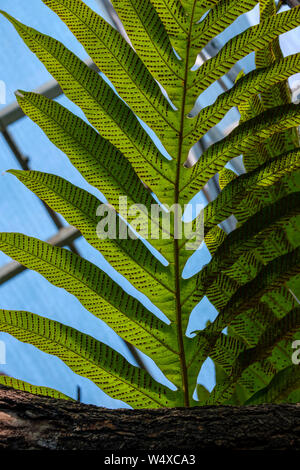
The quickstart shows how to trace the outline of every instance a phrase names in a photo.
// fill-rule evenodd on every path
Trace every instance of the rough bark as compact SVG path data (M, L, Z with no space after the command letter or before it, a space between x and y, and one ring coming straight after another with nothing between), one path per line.
M187 450L214 450L218 449L239 450L300 450L300 405L266 405L243 407L204 407L151 410L111 410L83 404L40 397L2 387L0 391L0 450L106 450L159 451L173 449L179 452Z

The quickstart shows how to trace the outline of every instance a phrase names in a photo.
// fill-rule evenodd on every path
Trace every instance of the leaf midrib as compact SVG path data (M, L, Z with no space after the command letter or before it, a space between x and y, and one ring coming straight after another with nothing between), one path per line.
M182 377L182 382L184 397L184 404L187 408L190 404L189 395L189 390L186 357L183 335L184 335L182 321L181 298L181 282L180 262L179 258L180 254L178 239L174 239L175 290L176 294L176 325L179 348L180 362ZM186 48L184 85L182 97L180 125L180 129L178 143L178 153L176 171L176 178L174 196L174 203L179 204L180 186L180 178L181 162L184 138L185 113L185 109L187 93L187 83L190 70L189 67L190 45L193 22L196 4L196 0L193 0L193 7L190 19L190 24L188 37L186 43Z

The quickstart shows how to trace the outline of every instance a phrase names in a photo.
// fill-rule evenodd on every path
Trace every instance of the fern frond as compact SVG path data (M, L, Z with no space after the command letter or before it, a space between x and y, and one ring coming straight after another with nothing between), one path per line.
M226 186L218 197L205 208L205 231L207 232L215 225L228 218L231 214L235 214L239 221L239 214L242 217L245 208L242 202L247 200L248 195L260 197L264 194L268 193L270 186L272 186L285 176L300 168L300 151L298 149L277 157L267 162L251 172L247 173L232 181ZM256 203L256 210L260 210L260 205ZM260 204L263 205L263 200Z
M102 137L89 125L58 103L38 94L19 91L17 95L18 102L23 110L45 133L50 140L62 151L68 156L71 162L80 172L86 181L101 191L110 203L117 208L119 204L119 197L126 196L130 204L139 203L150 209L153 199L145 188L129 162L119 150L108 141Z
M236 179L237 175L236 173L229 169L225 168L223 168L219 173L219 184L221 191L232 181Z
M2 251L27 267L40 273L55 286L63 288L76 297L85 308L112 327L120 336L140 349L158 362L166 365L172 373L172 362L174 371L174 363L178 351L173 350L173 331L163 322L150 312L139 302L124 291L105 273L93 264L66 249L52 246L37 239L20 234L8 233L10 234L0 234L0 246Z
M274 109L266 111L257 117L244 122L227 137L213 145L202 155L200 159L191 171L190 182L186 185L181 187L181 197L183 201L187 199L190 200L203 186L206 182L228 162L233 158L240 155L245 150L255 148L257 141L263 141L277 132L294 127L300 124L300 116L299 107L292 105L284 105Z
M189 26L188 22L187 13L183 7L181 0L150 0L156 10L167 32L170 39L172 45L180 56L185 51L180 49L182 42L188 37L189 31Z
M222 331L225 327L229 325L234 317L238 314L240 314L255 306L256 303L262 298L264 294L273 290L279 287L294 276L299 273L300 267L299 259L300 253L300 247L290 252L275 259L262 269L257 277L253 280L240 287L230 299L226 306L221 310L216 320L208 326L207 331L210 332Z
M292 365L281 371L276 375L275 375L271 381L267 386L260 390L254 395L246 401L245 405L251 405L269 403L278 403L287 402L290 395L293 391L300 388L300 371L299 366L294 366Z
M11 170L8 172L14 175L33 192L43 200L55 211L61 214L70 224L78 228L87 241L95 248L100 251L110 264L124 276L137 288L150 298L159 308L163 309L166 315L172 317L174 309L174 294L169 285L168 280L172 275L171 269L162 265L146 247L141 240L136 240L136 236L131 229L115 212L110 206L106 205L104 207L108 217L116 222L116 232L104 239L101 233L97 234L97 225L100 219L97 215L97 211L101 204L99 200L88 192L55 175L34 171ZM121 237L127 232L127 237Z
M32 394L37 395L49 397L57 399L72 400L70 397L54 389L46 387L40 386L36 386L24 381L10 377L11 376L0 375L0 385L16 389L17 390L28 392Z
M83 46L96 65L111 81L120 95L136 114L154 130L163 141L166 129L170 126L174 128L174 112L154 79L139 57L118 31L117 31L80 0L42 0L46 5L59 15Z
M245 222L241 227L230 233L221 245L217 249L211 262L203 269L199 275L199 281L203 287L207 287L220 272L224 271L235 263L241 257L246 255L249 250L254 250L268 237L274 235L274 230L279 227L283 228L292 217L300 215L300 210L299 203L300 193L293 193L288 196L271 205L265 207Z
M241 15L251 10L257 4L257 0L248 0L238 3L234 0L225 0L217 3L211 9L203 21L195 25L192 40L192 47L196 48L200 50L210 41L229 26Z
M132 0L113 0L112 3L116 10L135 49L151 73L167 91L171 100L176 97L177 93L175 82L180 83L184 78L184 72L183 65L174 53L170 39L164 26L158 14L150 0L142 0L139 2Z
M19 22L6 13L1 13L12 23L23 40L44 64L47 69L59 83L67 97L81 108L92 125L106 138L120 150L128 159L142 180L160 197L167 203L171 201L164 199L159 188L163 188L165 179L173 185L173 173L166 159L162 156L153 142L130 109L114 92L104 79L91 69L60 42L33 29Z
M251 364L262 361L267 358L277 344L282 340L286 340L293 337L294 333L299 330L300 322L300 308L298 307L283 318L267 328L267 331L262 334L257 344L254 348L241 351L233 364L224 383L217 385L209 399L214 403L218 403L224 401L224 397L229 397L233 390L238 379Z
M194 129L198 138L204 135L208 130L219 122L233 106L239 105L240 110L243 102L249 103L253 97L257 99L258 93L263 93L275 85L285 81L299 70L300 66L300 54L294 54L277 61L270 66L254 70L238 80L231 90L220 95L216 100L214 104L201 110L196 119ZM263 106L261 105L260 111L255 113L256 115L263 111ZM276 102L272 107L284 104Z
M298 26L300 21L300 8L297 7L260 22L257 26L250 27L244 32L230 40L225 45L217 55L206 62L195 74L190 76L189 90L191 90L195 98L216 80L226 74L233 66L236 62L244 57L251 52L261 50L273 40L280 35Z
M100 74L90 68L60 42L29 27L3 12L25 43L57 81L65 95L83 111L89 124L59 104L37 94L20 91L17 96L20 107L68 158L89 184L101 191L108 203L102 205L96 197L59 176L35 171L11 171L23 184L80 231L90 245L101 252L108 262L170 320L161 320L95 265L69 251L21 234L0 234L0 249L27 267L38 272L54 285L74 295L86 309L105 322L122 338L150 357L177 388L177 393L155 382L147 372L132 366L116 351L69 327L26 312L0 311L0 329L59 357L76 372L92 380L107 393L136 407L190 406L200 368L209 356L216 366L216 386L212 393L198 386L198 404L239 404L264 400L291 401L299 399L299 381L291 365L290 341L299 337L300 258L299 201L300 188L299 105L292 104L288 79L300 70L300 54L283 57L278 36L299 26L300 6L278 14L274 0L169 0L111 0L125 28L124 37L81 0L42 0L68 27L100 70ZM248 73L240 72L232 88L225 91L197 114L198 104L207 90L214 93L216 80L229 75L233 66L254 52L256 69ZM260 23L243 31L221 47L215 42L215 55L207 61L204 48L259 3ZM186 335L191 312L205 296L219 314L191 339ZM199 140L211 136L214 126L219 125L234 106L240 113L240 122L232 132L199 154ZM191 253L187 245L192 231L197 240L192 249L199 249L204 234L204 251L209 249L211 260L189 280L183 271ZM204 210L204 225L198 216L189 225L182 216L185 204L209 190L212 177L216 190ZM97 233L98 222L104 223L106 214L107 224L114 218L116 231L106 237ZM229 170L227 166L234 157L241 157L246 172ZM43 389L11 379L8 383L38 393ZM134 210L123 214L121 197L126 197ZM152 209L158 200L159 220L153 221ZM154 222L156 231L148 244L145 239ZM147 231L137 237L139 223ZM143 222L135 220L138 211L142 212ZM157 250L165 259L162 265ZM192 156L198 162L192 167Z
M205 243L211 254L212 255L216 252L220 245L222 244L226 237L226 234L220 227L216 226L208 232L204 239Z
M169 389L157 383L148 373L128 363L124 357L109 347L93 338L61 323L28 312L0 310L0 320L1 330L10 334L22 342L31 344L44 352L57 356L76 373L87 377L113 398L124 401L136 408L149 407L155 408L170 404L169 400L173 394Z

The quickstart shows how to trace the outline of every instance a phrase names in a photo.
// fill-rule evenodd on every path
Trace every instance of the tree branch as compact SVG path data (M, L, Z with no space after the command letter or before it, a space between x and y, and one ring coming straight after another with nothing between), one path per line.
M300 405L266 405L243 407L204 407L151 410L112 410L71 402L35 396L3 387L0 387L0 449L19 450L102 450L129 451L148 450L158 451L172 449L179 451L190 450L198 451L222 449L239 450L300 450Z

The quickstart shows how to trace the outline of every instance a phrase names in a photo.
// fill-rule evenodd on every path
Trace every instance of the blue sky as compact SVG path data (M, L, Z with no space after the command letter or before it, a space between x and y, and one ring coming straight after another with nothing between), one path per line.
M53 286L39 275L33 272L27 271L0 287L0 307L8 309L27 310L70 325L110 345L127 356L127 350L120 338L107 326L83 308L75 298L63 290ZM32 346L23 344L8 335L0 333L0 340L5 340L7 347L6 365L0 366L3 372L38 385L43 385L58 389L71 396L75 396L77 384L82 387L82 397L85 402L109 407L126 406L121 403L108 397L89 381L74 374L60 360L37 350ZM6 170L19 167L0 133L0 231L14 231L45 239L49 238L56 232L56 228L36 197L11 175L5 174ZM14 93L16 89L32 90L46 82L52 78L34 55L29 51L10 24L1 16L0 21L1 40L0 55L0 79L6 83L7 91L7 105L15 100ZM30 158L30 166L34 169L60 175L75 184L91 192L103 200L101 193L88 185L62 152L49 142L39 128L28 119L24 118L12 125L9 129L24 154ZM40 0L31 0L27 2L20 0L1 0L1 8L25 23L59 39L68 47L82 58L86 59L86 53L67 28ZM99 253L91 247L82 238L75 243L82 255L106 271L129 293L138 297L154 313L159 314L156 308L143 296L134 289L131 284L114 271ZM207 299L203 299L191 315L190 330L204 327L207 319L213 320L217 313ZM192 256L186 268L186 274L191 275L209 260L209 254L205 247ZM282 43L287 55L299 51L299 29L282 37ZM201 372L201 382L210 388L214 385L214 375L212 365L209 360ZM220 39L225 40L248 25L248 20L244 17L237 22ZM58 101L82 117L81 111L63 96ZM253 66L253 58L249 57L241 64L247 70ZM226 127L237 116L232 112L221 124ZM87 4L99 12L99 7L95 0L86 0ZM0 267L8 262L9 258L0 252ZM250 21L254 24L257 18L257 9L250 14ZM156 369L155 376L160 380L164 380ZM210 96L203 96L202 107ZM155 370L152 360L147 363Z

